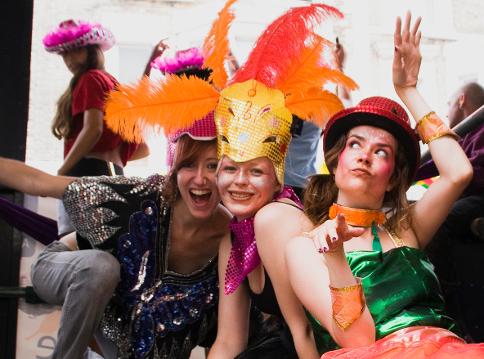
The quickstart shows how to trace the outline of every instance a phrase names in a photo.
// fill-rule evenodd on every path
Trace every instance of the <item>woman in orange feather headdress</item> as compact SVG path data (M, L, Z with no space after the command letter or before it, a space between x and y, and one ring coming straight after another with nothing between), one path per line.
M232 239L222 241L219 253L220 301L217 339L209 354L209 358L297 358L318 358L318 353L303 307L295 295L284 272L284 246L293 235L311 228L311 224L301 210L299 201L292 190L284 185L284 161L291 136L290 131L292 115L324 125L329 116L342 108L340 100L333 94L321 88L327 80L354 88L355 84L340 72L324 65L321 54L331 43L313 32L313 27L328 16L341 17L341 13L334 8L319 3L305 7L293 8L272 23L259 38L246 63L242 65L220 94L215 113L218 136L219 165L218 186L223 203L234 216L231 225ZM278 336L269 336L246 348L248 339L248 314L250 303L273 318L279 327Z

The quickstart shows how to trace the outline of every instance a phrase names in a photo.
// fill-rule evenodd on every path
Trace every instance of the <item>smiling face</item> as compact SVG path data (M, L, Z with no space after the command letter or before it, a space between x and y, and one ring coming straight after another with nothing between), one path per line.
M180 150L175 154L176 170L176 181L179 194L185 206L191 215L197 219L204 219L209 218L217 207L220 201L216 185L216 179L215 175L218 164L215 141L211 141L203 146L198 148L191 156L187 156L180 160ZM205 142L187 139L193 142ZM183 149L181 145L178 149Z
M79 72L85 65L87 61L88 55L88 50L84 47L80 47L82 48L75 49L68 51L64 52L61 54L65 64L71 73L75 74Z
M334 172L336 184L339 190L337 202L343 205L360 208L379 209L382 205L385 193L393 187L390 181L395 165L395 157L397 149L397 141L390 133L380 128L369 126L357 126L350 130L348 134L345 146L339 157L337 166Z
M232 214L239 220L252 217L257 213L257 211L272 200L276 192L281 188L277 180L273 164L268 158L264 157L257 158L246 162L236 162L225 156L221 161L217 179L218 189L223 203Z

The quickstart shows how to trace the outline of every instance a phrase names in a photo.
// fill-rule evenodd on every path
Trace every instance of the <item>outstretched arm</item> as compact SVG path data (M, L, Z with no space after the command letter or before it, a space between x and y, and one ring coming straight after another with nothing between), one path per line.
M354 300L344 297L343 301L345 313L341 313L337 303L333 304L330 286L334 288L353 288L358 289L358 282L351 271L347 261L343 247L343 242L362 235L363 228L348 227L342 215L333 220L329 220L303 236L293 238L286 247L287 274L293 289L304 306L330 334L337 344L343 347L351 347L369 345L375 341L375 328L373 319L364 301L359 298Z
M44 172L29 166L22 162L0 157L0 184L18 191L33 195L48 197L61 198L65 189L74 179L73 177L53 176Z
M429 242L446 217L452 205L460 195L472 178L472 168L463 150L454 138L446 135L432 140L429 144L429 149L439 173L440 177L429 189L423 197L412 209L411 216L412 228L421 247L425 247ZM398 16L396 23L394 37L395 49L393 67L393 81L396 92L417 122L430 113L431 109L416 88L421 61L420 48L421 33L419 29L421 18L417 19L411 27L411 14L408 12L403 23Z

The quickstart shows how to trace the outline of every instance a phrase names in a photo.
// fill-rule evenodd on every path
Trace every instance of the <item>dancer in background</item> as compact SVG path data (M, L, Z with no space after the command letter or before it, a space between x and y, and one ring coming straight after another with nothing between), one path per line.
M104 69L104 51L109 50L114 44L115 40L113 34L106 28L100 24L73 20L67 20L60 23L58 27L46 35L43 40L44 47L49 52L61 55L66 66L73 75L68 87L58 100L57 105L57 110L52 123L52 132L56 138L64 140L64 161L58 171L58 175L75 176L118 175L123 174L123 168L129 160L139 159L148 155L148 150L145 144L139 145L123 141L121 137L108 129L104 120L105 102L108 93L116 88L118 81ZM63 207L59 205L58 230L60 236L74 231L71 225Z

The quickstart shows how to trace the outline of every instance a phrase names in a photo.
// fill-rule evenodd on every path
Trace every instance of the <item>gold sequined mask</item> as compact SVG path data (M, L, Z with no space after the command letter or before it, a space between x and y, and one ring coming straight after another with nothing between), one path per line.
M284 96L281 91L269 88L256 80L248 80L248 81L231 85L223 90L218 104L215 111L215 120L218 136L218 155L220 159L225 155L237 162L244 162L261 157L266 156L273 162L277 178L280 184L283 184L285 155L291 138L290 130L292 118L291 112L284 106Z

